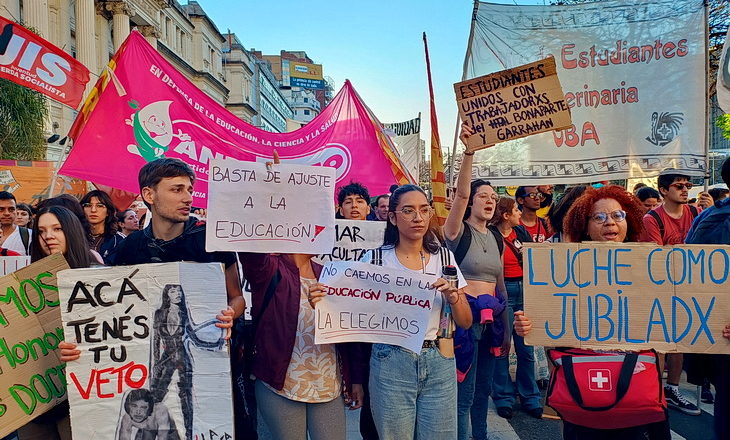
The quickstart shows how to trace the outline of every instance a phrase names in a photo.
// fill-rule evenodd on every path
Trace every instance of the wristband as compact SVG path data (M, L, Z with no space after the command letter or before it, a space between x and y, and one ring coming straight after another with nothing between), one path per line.
M465 151L463 154L463 155L468 156L472 156L476 153L474 152L470 152L470 153Z

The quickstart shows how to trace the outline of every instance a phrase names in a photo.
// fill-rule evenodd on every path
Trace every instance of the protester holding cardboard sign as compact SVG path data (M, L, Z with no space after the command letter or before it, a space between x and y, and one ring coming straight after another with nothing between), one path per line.
M567 440L615 438L630 439L669 440L671 436L658 368L658 358L655 352L641 351L638 357L618 351L597 353L590 350L552 350L549 356L557 367L551 378L547 404L556 409L563 419L563 438ZM578 243L585 241L612 242L620 243L637 241L641 232L643 211L638 201L621 187L611 185L597 189L589 188L575 202L568 212L563 223L563 240ZM602 355L607 356L614 352L625 366L631 358L637 367L629 372L629 385L620 391L619 375L600 364ZM530 305L528 300L525 312L515 312L514 329L521 336L527 336L532 329L532 322L528 317ZM596 399L603 399L607 391L615 393L617 402L600 410L587 410ZM623 402L636 402L635 395L647 396L640 403L646 405L639 408L620 408L618 404L626 394L632 396ZM586 380L576 381L573 371L573 362L589 365ZM580 401L576 401L574 392L559 394L561 390L571 387L571 376L579 396L584 396ZM615 417L619 411L628 411L632 416ZM575 371L583 371L575 366Z
M498 197L494 189L488 181L480 180L471 181L471 172L474 152L479 148L472 146L470 140L475 133L465 122L461 127L461 140L466 145L458 178L455 198L444 227L447 245L456 254L456 263L461 265L468 283L464 287L475 322L470 330L464 331L457 329L455 338L461 349L456 352L458 368L460 372L458 390L458 440L468 440L470 413L472 434L475 440L485 440L487 436L487 411L496 356L509 351L508 315L503 312L507 302L502 259L503 240L500 234L487 228L487 223L492 219ZM487 318L489 312L495 316Z
M309 437L313 440L344 440L346 436L346 424L341 397L345 395L345 403L355 410L362 405L362 385L366 379L362 373L362 367L356 364L352 349L355 344L314 344L315 316L312 295L323 267L311 260L315 255L292 254L239 253L244 275L251 286L254 345L250 368L251 375L256 377L255 392L258 409L274 437L282 439ZM273 171L278 165L278 154L274 155Z
M423 438L438 440L453 439L456 434L456 371L453 355L441 353L441 341L450 341L436 337L442 306L446 300L451 306L455 323L461 328L469 328L473 320L461 286L464 282L463 276L459 276L459 288L440 277L444 265L453 264L453 256L448 250L442 248L435 232L433 211L423 190L416 185L403 185L394 191L389 202L389 210L383 246L366 254L362 261L389 267L432 275L434 280L432 287L441 292L435 296L424 340L420 351L416 353L396 345L377 343L373 345L370 360L370 394L373 416L380 438L385 440L400 439ZM317 283L311 293L316 299L326 295L326 286ZM443 255L447 255L452 261L444 261Z

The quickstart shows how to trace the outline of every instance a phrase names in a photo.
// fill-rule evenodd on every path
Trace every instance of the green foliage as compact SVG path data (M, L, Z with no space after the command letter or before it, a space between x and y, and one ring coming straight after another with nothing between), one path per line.
M44 121L48 113L45 97L37 92L4 79L0 79L0 159L25 160L39 160L44 158L46 149L46 141L44 137Z
M722 134L724 138L730 139L730 114L724 114L719 116L716 121L716 125L722 129Z

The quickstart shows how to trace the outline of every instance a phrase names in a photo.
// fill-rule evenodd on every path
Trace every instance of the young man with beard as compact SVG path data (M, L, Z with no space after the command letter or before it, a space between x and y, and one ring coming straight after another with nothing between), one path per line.
M30 235L30 230L26 228L17 226L15 224L17 213L16 204L16 200L12 193L5 191L0 191L0 226L2 233L0 236L0 245L4 248L16 252L21 255L29 255Z
M664 246L683 244L695 218L698 214L698 208L688 205L688 194L693 185L689 180L689 176L681 174L673 169L667 169L661 173L658 179L658 188L664 201L662 205L648 212L643 218L644 229L641 236L640 241L651 242ZM683 365L683 355L679 353L666 354L666 359L668 370L667 383L665 387L666 400L669 406L690 415L701 415L701 410L682 396L678 387Z
M368 190L364 186L359 183L353 182L339 189L338 196L338 212L341 218L349 220L366 220L370 212L370 198Z
M550 208L552 205L553 201L554 185L539 185L535 188L543 195L543 199L540 205L541 206L537 213L538 217L546 219Z
M545 220L537 215L537 211L541 208L541 203L545 198L544 194L538 190L537 186L520 186L516 191L515 198L522 212L520 223L529 232L532 237L534 242L541 243L545 241L548 237L547 226Z

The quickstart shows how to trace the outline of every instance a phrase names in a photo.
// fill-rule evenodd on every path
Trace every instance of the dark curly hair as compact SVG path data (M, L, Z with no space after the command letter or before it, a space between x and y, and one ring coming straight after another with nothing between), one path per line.
M615 199L626 213L627 232L625 242L634 242L638 240L643 228L643 211L637 199L626 191L623 187L615 185L609 185L597 189L590 187L576 200L568 211L563 221L563 230L570 242L579 242L590 240L587 234L589 218L595 203L602 199Z

